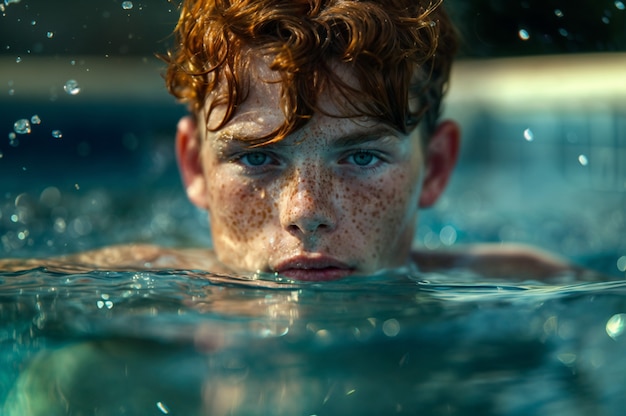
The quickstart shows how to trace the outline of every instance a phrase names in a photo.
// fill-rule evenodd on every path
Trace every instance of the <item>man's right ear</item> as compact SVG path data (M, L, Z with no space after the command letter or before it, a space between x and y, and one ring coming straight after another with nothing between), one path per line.
M176 141L176 156L183 183L188 197L193 204L203 209L208 209L206 189L207 190L203 167L201 160L201 144L198 136L197 123L192 117L186 116L179 121L177 126Z

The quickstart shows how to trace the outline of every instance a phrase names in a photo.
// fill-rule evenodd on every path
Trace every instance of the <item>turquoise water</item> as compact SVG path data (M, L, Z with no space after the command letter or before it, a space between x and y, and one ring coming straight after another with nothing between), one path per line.
M41 268L18 273L0 272L0 367L0 394L6 401L3 415L67 415L337 415L341 414L512 415L619 415L626 404L626 327L626 282L543 284L536 282L500 282L467 275L408 275L399 273L320 284L227 277L188 271L58 273Z

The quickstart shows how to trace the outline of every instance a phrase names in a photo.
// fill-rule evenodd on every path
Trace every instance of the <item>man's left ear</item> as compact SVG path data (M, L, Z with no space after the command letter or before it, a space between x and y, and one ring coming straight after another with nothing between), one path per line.
M436 130L430 139L425 152L425 158L426 172L418 205L422 208L427 208L434 204L445 188L456 163L459 151L460 141L460 129L457 123L448 120L439 124Z

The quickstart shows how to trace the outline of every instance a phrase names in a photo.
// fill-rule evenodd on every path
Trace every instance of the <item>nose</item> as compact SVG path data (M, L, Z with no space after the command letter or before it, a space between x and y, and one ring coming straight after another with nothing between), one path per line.
M336 224L336 210L332 187L328 175L324 175L319 167L311 167L307 169L296 169L294 174L288 179L281 197L281 222L284 229L295 235L308 235L335 230Z

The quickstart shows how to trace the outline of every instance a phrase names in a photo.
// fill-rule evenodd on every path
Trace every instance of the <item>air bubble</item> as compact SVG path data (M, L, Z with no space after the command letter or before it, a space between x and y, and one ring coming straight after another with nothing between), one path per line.
M50 31L49 30L46 34L47 38L50 39L54 37L54 32Z
M33 115L31 118L30 122L35 125L37 125L41 124L41 120L39 116L37 115Z
M626 5L621 1L620 2L619 0L614 2L615 7L619 10L624 10L626 9Z
M530 36L529 32L525 29L520 29L518 33L519 38L524 41L529 40Z
M534 134L531 129L528 128L524 130L523 136L526 141L530 142L534 140Z
M62 131L60 130L53 130L51 133L52 137L56 139L58 139L62 138Z
M16 61L16 63L20 63L22 62L22 58L19 56L17 56Z
M578 156L578 162L583 166L587 166L589 163L587 156L583 154L582 154Z
M26 119L19 119L21 120L17 120L14 124L14 129L15 133L20 134L27 134L31 133L31 127L30 122Z
M69 95L76 95L81 92L79 91L81 90L76 80L70 79L65 83L64 87L64 91Z
M8 135L9 140L13 141L14 140L16 139L16 135L15 132L10 132Z
M561 18L564 16L563 12L559 9L555 9L554 12L555 16Z
M133 8L133 4L132 1L124 1L122 4L122 8L125 10L129 10Z

